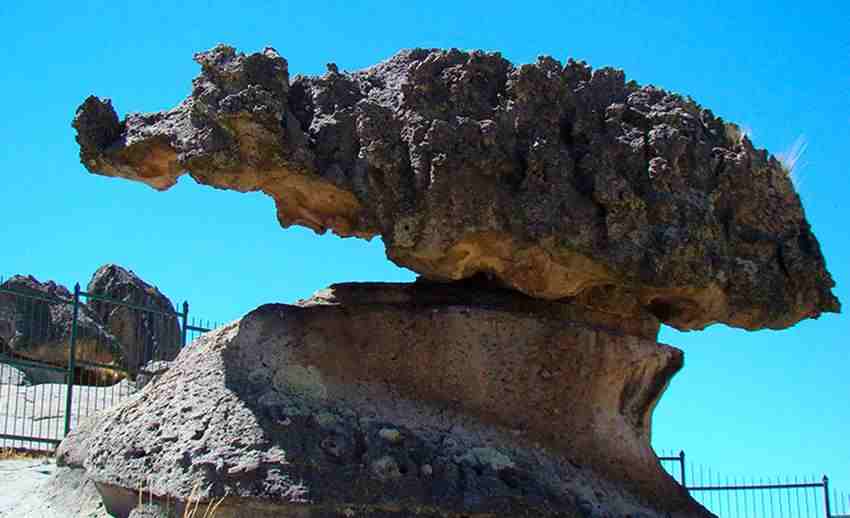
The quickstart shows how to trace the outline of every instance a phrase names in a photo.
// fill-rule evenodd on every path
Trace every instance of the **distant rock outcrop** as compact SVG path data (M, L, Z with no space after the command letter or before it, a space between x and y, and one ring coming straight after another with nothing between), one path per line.
M0 293L0 352L22 358L40 361L59 366L67 365L73 316L73 293L67 288L52 281L42 282L31 276L15 275L0 285L5 291ZM85 303L80 304L77 323L77 360L104 365L114 365L135 370L151 360L169 360L175 357L181 345L179 322L177 318L120 306L92 298ZM119 266L110 264L103 266L96 271L87 287L88 292L119 301L164 312L175 312L172 303L156 289L131 272Z
M189 97L176 108L161 113L131 114L120 121L109 101L90 96L79 108L74 121L83 165L93 173L138 180L158 189L169 189L184 172L200 183L241 192L262 191L276 200L279 223L367 238L381 235L390 260L434 280L457 280L485 272L507 286L535 297L551 300L570 297L628 319L641 310L678 329L699 329L717 321L745 329L782 328L839 308L825 262L787 172L778 160L754 146L739 130L688 98L626 79L622 71L606 68L594 70L584 63L541 58L536 63L515 66L497 53L418 49L404 51L366 70L343 74L333 65L324 77L289 77L287 61L271 48L246 56L225 45L194 56L202 68Z
M97 317L116 338L121 347L125 365L132 366L133 370L153 360L172 360L177 354L182 344L180 324L171 301L156 288L147 283L131 271L114 264L107 264L99 268L93 275L86 289L88 293L100 295L110 299L135 306L136 308L118 305L93 298L87 304ZM138 306L154 311L139 311Z
M15 275L0 285L3 289L12 291L22 296L0 291L0 351L22 358L46 362L58 366L67 365L73 316L73 295L67 288L52 281L42 282L31 276ZM111 365L123 365L123 354L114 336L109 332L90 308L81 303L77 321L77 359L95 363Z

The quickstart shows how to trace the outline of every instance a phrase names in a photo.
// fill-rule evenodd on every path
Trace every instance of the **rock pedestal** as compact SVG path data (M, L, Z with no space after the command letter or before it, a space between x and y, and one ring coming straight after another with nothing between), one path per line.
M268 305L199 340L136 398L102 415L62 443L63 461L87 469L116 515L128 516L140 487L177 512L195 495L206 503L220 502L218 516L381 517L477 516L694 517L709 516L661 469L649 443L652 409L682 362L682 352L655 342L660 323L691 331L717 323L748 329L781 328L840 309L826 264L785 166L738 130L689 98L626 80L622 71L544 57L517 67L496 53L408 49L368 69L347 74L331 63L323 77L289 77L288 62L272 48L247 55L223 44L194 57L201 67L190 96L172 110L118 117L109 100L89 96L74 117L82 164L92 173L131 179L164 191L186 173L200 184L242 192L260 191L274 199L280 224L368 239L380 235L390 260L442 285L340 285L296 306Z
M102 414L71 435L60 448L62 463L87 469L114 515L126 517L138 502L138 491L173 506L175 517L192 496L210 505L221 501L216 517L242 516L249 511L255 516L363 517L454 516L710 516L663 471L649 443L652 411L673 374L682 366L682 351L592 321L578 322L554 318L560 307L508 292L479 292L429 285L366 285L337 285L296 306L275 304L262 306L239 321L202 337L180 354L171 369L130 400Z

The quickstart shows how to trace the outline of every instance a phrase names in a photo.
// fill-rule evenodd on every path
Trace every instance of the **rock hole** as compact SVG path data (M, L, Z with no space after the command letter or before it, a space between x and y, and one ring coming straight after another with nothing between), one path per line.
M518 474L513 470L509 468L499 470L499 477L502 482L510 488L515 490L519 488L520 484Z
M649 312L661 321L668 321L674 318L678 312L674 306L672 301L670 301L660 298L652 300L647 308Z
M570 117L566 116L562 118L560 125L560 138L563 144L570 148L574 145L573 136L573 123Z

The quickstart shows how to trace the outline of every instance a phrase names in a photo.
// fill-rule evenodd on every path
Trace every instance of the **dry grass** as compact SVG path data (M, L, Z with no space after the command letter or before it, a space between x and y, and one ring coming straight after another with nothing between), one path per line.
M201 500L198 495L201 483L197 482L193 487L182 514L181 518L214 518L220 505L223 503L227 495L204 505L203 514L198 515L201 504ZM138 507L145 505L145 492L140 483L138 490ZM153 504L153 496L152 492L149 488L147 498L149 504Z
M196 483L193 488L191 493L187 501L187 505L184 511L182 518L214 518L218 508L226 497L222 497L218 500L206 505L202 516L197 515L200 503L200 499L196 496L197 492L200 488L200 483ZM194 498L194 509L191 505Z
M801 165L801 159L807 149L808 143L805 135L800 135L787 150L777 155L777 159L781 162L783 170L794 183L796 187L799 182L799 169Z

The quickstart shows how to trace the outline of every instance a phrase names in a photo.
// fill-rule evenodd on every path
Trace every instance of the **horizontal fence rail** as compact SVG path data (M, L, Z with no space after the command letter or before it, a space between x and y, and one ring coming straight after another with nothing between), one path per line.
M158 362L171 360L189 342L216 327L218 323L189 317L189 305L185 301L178 311L161 307L153 307L82 290L76 285L73 293L57 288L57 296L9 287L0 276L0 448L31 449L52 449L84 418L119 402L139 390L144 382L163 368Z

